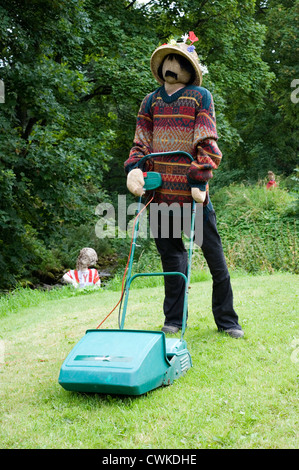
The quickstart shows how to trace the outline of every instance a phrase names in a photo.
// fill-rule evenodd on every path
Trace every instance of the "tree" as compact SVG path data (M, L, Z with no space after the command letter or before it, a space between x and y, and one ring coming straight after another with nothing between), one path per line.
M148 49L144 46L144 22L140 21L142 15L132 9L127 1L115 0L113 10L107 2L98 0L8 0L0 0L1 23L0 28L0 77L5 83L5 103L0 105L0 172L1 192L0 223L1 232L0 253L1 266L0 286L9 286L17 279L30 275L43 265L59 265L61 259L53 257L52 247L69 243L61 239L68 236L67 227L77 227L95 222L94 210L97 204L108 197L103 182L112 165L113 150L121 148L125 133L136 114L136 105L144 91L141 79L145 51L152 48L148 34ZM138 68L138 75L133 74Z
M299 79L299 66L297 58L299 49L299 30L298 26L299 16L299 0L269 0L264 2L257 2L256 18L267 27L267 31L263 53L263 58L268 64L275 77L270 91L265 93L263 110L253 113L247 135L243 137L248 139L249 133L254 136L250 151L253 158L253 163L260 169L272 169L282 175L290 175L297 163L299 135L299 105L293 100L291 95L294 90L291 85L294 79ZM254 125L253 119L258 122L258 126Z
M196 49L203 64L207 66L209 74L204 76L203 85L210 89L213 94L215 103L220 146L223 152L223 162L220 169L215 174L215 184L226 184L230 181L244 177L252 163L247 145L250 139L246 132L249 117L257 110L263 110L265 93L269 91L274 76L271 72L267 63L263 58L263 51L266 26L259 23L255 17L255 0L226 0L218 1L204 0L200 1L196 0L159 0L159 2L153 1L148 4L149 14L157 26L157 30L162 42L171 34L176 38L193 29L200 40L196 43Z

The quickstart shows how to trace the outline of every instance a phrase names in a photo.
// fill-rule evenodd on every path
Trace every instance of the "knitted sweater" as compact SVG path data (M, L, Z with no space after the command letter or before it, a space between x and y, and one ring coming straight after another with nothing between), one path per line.
M153 153L183 151L191 154L194 160L191 164L183 156L158 157L145 168L145 170L153 170L161 172L163 184L156 192L155 198L156 202L177 202L181 203L192 201L190 187L198 187L202 190L208 189L207 184L213 175L211 171L219 166L222 156L217 144L218 139L213 99L211 94L206 88L189 85L179 90L170 96L166 92L163 86L146 96L142 102L138 113L134 144L124 165L127 173L137 166L140 159L144 156ZM208 202L208 190L205 204Z

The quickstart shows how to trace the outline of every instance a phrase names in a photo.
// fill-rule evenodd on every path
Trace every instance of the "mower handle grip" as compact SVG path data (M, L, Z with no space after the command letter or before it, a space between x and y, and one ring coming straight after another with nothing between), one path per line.
M155 153L149 154L145 156L140 159L137 165L138 168L141 168L145 162L147 160L150 158L173 155L181 155L187 157L190 161L190 162L194 161L193 157L188 153L183 151L170 151L172 152L167 152Z

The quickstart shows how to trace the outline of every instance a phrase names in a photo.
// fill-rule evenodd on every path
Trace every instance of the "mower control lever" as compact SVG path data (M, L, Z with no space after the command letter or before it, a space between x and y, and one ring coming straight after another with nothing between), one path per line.
M144 189L148 191L153 190L161 186L162 184L162 177L160 173L156 172L143 172L144 182L145 182L144 187Z

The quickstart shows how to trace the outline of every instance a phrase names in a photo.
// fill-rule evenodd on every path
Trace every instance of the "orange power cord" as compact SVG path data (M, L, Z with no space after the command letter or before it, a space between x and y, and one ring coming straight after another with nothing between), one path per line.
M102 321L96 328L97 329L101 328L100 327L113 312L117 307L120 303L123 297L124 291L125 279L128 268L130 258L132 249L133 238L134 234L135 226L138 218L151 202L153 200L153 196L151 198L138 214L136 216L134 220L132 231L132 233L130 249L128 258L123 277L122 281L121 296L118 302L114 307Z

